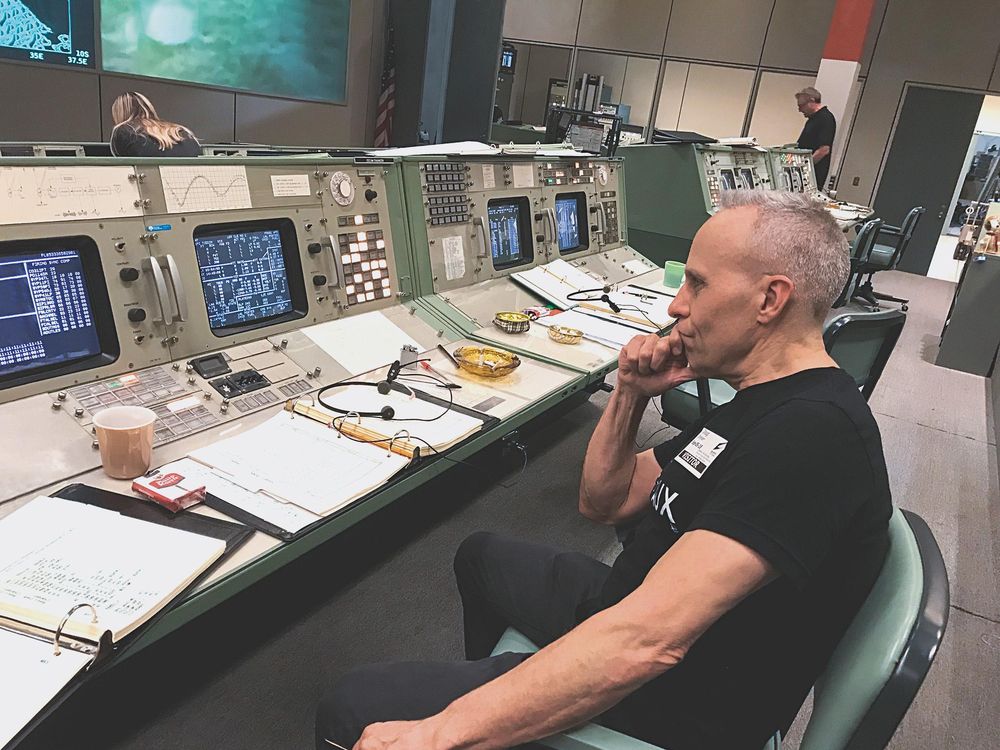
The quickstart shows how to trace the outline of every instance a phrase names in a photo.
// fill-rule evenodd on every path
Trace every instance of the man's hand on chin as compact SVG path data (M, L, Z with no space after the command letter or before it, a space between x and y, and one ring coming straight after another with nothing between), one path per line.
M667 336L662 338L654 334L634 337L620 352L617 384L623 388L645 397L657 396L684 382L694 379L696 375L688 364L683 342L678 332L674 330Z
M437 750L443 747L429 720L420 721L396 721L370 724L365 730L352 750Z

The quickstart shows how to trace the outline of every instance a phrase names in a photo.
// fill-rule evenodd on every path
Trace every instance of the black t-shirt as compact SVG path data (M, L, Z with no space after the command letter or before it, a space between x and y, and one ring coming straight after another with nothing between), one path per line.
M814 151L822 146L832 147L836 131L836 121L834 116L825 105L807 118L797 142L797 147ZM814 165L818 188L823 191L830 166L830 153Z
M162 149L157 141L126 123L116 127L111 140L112 153L118 156L141 157L188 157L199 156L201 151L200 145L194 136L189 133L185 133L181 141L166 149Z
M670 750L721 748L758 750L776 729L786 730L878 575L887 549L891 500L878 426L850 376L838 368L819 368L748 387L654 451L663 470L651 493L650 505L616 561L598 599L581 606L580 619L620 601L640 585L651 568L684 532L700 528L731 537L763 556L779 574L775 580L748 597L712 625L691 648L682 663L643 686L606 715L606 723Z

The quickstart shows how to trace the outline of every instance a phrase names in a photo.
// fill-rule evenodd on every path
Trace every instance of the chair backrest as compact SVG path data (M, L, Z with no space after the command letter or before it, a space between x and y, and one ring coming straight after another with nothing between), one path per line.
M878 218L873 218L864 223L858 233L853 243L851 255L853 260L863 262L867 261L883 224L883 220Z
M853 310L827 320L824 330L824 342L828 353L855 381L865 399L869 399L879 379L899 337L906 319L906 314L898 310L863 311Z
M950 598L947 574L939 548L927 524L917 515L896 508L890 520L890 546L883 568L869 595L840 642L815 687L813 709L799 750L880 750L886 746L912 702L933 662L947 626Z
M895 269L901 260L911 240L921 216L925 212L925 208L921 206L916 206L910 210L904 219L900 227L900 233L901 237L897 245L889 264L889 270Z

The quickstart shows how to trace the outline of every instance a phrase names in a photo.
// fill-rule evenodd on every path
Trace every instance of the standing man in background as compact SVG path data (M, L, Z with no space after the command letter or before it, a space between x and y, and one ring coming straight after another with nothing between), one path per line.
M836 131L836 119L826 106L821 104L821 93L813 87L807 87L795 94L798 111L806 117L806 122L796 143L797 148L811 149L818 189L824 192L830 165L830 155Z

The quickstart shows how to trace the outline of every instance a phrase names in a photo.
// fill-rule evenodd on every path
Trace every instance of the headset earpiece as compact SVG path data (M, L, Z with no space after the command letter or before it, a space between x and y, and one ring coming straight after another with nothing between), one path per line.
M380 417L384 420L391 420L395 416L395 412L393 407L386 405L381 409L379 413Z
M392 388L390 382L387 380L379 381L376 387L379 394L383 395L387 395L391 392Z

